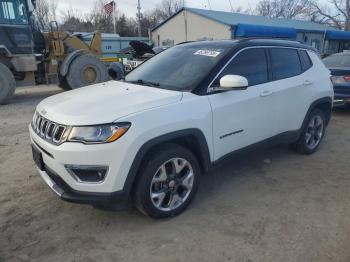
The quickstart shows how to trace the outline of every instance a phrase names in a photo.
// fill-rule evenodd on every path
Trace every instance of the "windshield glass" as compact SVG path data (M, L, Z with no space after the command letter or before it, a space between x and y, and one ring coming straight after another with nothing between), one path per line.
M343 55L332 55L327 57L323 59L324 64L328 67L350 67L350 54L346 55L342 54Z
M0 0L0 24L28 24L28 20L27 11L26 7L25 0Z
M185 44L173 47L160 53L139 66L126 76L125 81L128 82L153 86L159 88L178 91L192 91L209 73L222 58L227 54L230 49L229 45L224 45L220 46L216 45L207 45L203 44Z

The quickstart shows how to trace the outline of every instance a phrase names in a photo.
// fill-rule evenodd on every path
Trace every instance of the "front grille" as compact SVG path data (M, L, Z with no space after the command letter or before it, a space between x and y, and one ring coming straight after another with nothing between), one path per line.
M31 124L35 133L45 140L53 144L57 145L63 142L63 140L64 134L67 128L66 126L50 121L42 116L36 112L35 113Z

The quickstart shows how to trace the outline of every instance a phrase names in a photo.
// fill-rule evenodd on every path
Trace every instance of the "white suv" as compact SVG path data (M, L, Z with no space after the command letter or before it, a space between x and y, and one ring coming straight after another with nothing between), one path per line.
M187 207L196 193L201 175L205 174L211 166L234 153L263 144L290 143L301 153L310 154L316 151L321 142L331 115L333 99L333 91L329 72L312 48L293 41L253 39L194 42L179 45L162 52L136 68L121 82L113 81L60 94L46 99L39 104L30 127L33 156L42 177L58 196L67 201L91 204L98 207L123 206L127 203L132 203L145 214L157 218L177 215Z

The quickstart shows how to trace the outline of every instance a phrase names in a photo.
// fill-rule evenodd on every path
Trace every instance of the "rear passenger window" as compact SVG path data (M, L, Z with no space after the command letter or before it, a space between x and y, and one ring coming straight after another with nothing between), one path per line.
M273 80L278 80L287 78L295 76L301 74L302 70L300 61L299 56L297 50L293 49L285 48L271 48L270 50L271 64L272 68Z
M254 48L252 49L248 49L243 51L236 56L215 81L214 86L219 86L219 82L220 78L224 76L229 74L234 75L238 75L246 77L248 81L249 86L257 85L263 83L268 82L268 72L267 61L264 49L259 48Z
M307 52L308 51L303 50L299 50L299 54L301 62L303 72L307 71L308 69L312 67L312 63L310 58Z

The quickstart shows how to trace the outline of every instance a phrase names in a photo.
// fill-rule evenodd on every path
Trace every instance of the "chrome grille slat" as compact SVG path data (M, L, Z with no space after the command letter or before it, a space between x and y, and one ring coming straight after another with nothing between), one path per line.
M39 114L36 112L34 116L31 124L34 132L42 138L50 143L58 145L62 142L62 139L67 128L66 126L58 124L47 119L43 117Z

